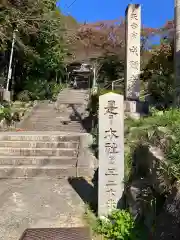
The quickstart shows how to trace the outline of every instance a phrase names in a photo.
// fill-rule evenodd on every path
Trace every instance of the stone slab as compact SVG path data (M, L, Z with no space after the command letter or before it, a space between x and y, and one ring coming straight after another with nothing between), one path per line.
M75 227L84 227L83 215L84 213L84 204L79 196L74 190L67 180L63 179L59 180L47 179L31 179L23 180L19 179L17 180L0 180L0 240L18 240L22 235L24 231L28 228L52 228Z
M24 233L20 240L91 240L91 238L90 229L87 227L83 227L85 228L55 228L37 229L27 229Z

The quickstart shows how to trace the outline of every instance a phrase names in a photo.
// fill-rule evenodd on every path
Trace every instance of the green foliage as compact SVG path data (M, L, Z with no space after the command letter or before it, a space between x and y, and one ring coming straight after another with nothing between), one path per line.
M143 145L159 147L164 152L165 156L165 160L160 162L161 164L161 168L162 172L168 174L169 178L173 178L180 179L180 143L179 145L180 139L180 113L179 109L172 109L161 112L162 111L153 111L152 116L143 119L143 118L139 120L135 120L127 119L125 122L127 129L125 136L126 140L126 144L132 149L142 143Z
M62 84L52 83L50 86L52 94L52 100L56 101L58 95L60 91L62 91L63 88L65 88L65 84Z
M5 120L6 125L4 126L9 127L10 127L12 123L21 121L21 120L25 113L28 108L32 107L32 103L20 102L10 102L12 103L6 102L4 101L1 106L0 109L0 121L3 120Z
M10 124L12 120L12 112L10 107L1 107L0 110L0 120L5 119L8 124Z
M163 74L163 75L156 73L157 74L153 74L149 82L148 89L148 90L151 94L157 103L160 103L164 105L164 107L168 107L173 102L173 98L174 88L173 89L174 83L174 75L172 74L167 76Z
M32 80L28 78L28 79L26 82L25 89L27 89L23 91L18 94L17 99L24 102L27 102L31 100L33 101L36 100L43 100L47 99L52 100L56 100L56 98L58 94L64 87L64 85L63 84L59 84L54 81L48 82L47 80L37 79Z
M25 102L29 102L31 98L31 93L27 90L23 90L25 91L21 91L17 96L17 99L20 101Z
M9 108L4 108L3 111L3 116L6 120L10 122L12 119L11 109Z
M152 56L148 63L144 69L144 71L142 75L142 79L146 85L146 89L156 103L161 103L165 108L169 107L172 103L173 99L174 79L174 66L173 61L174 47L173 42L171 36L170 38L162 39L161 44L156 47L157 48L152 51Z
M101 56L98 60L99 65L101 66L99 70L98 82L101 83L110 83L114 80L121 78L124 74L124 61L121 60L123 59L120 59L119 55L112 54L114 55L107 55Z
M25 86L25 90L26 88L30 94L30 98L33 100L41 100L48 99L50 94L50 89L48 81L43 79L38 79L30 80L28 79Z
M105 219L104 220L100 219L97 220L97 224L94 230L95 232L104 236L106 238L104 239L117 240L136 240L140 239L140 235L139 228L137 228L134 220L133 219L133 218L129 212L125 210L115 210Z
M27 87L27 81L32 82L35 80L44 81L51 81L56 78L59 79L59 77L63 78L65 70L63 61L67 51L66 48L64 38L65 33L62 15L56 5L56 0L44 0L40 1L36 0L20 1L15 1L5 0L1 5L0 12L1 30L0 53L2 62L0 70L0 74L3 73L6 68L8 63L12 40L13 30L17 28L16 37L16 42L15 46L13 66L15 65L15 70L13 73L15 85L15 94L24 90L30 90Z
M125 147L125 162L124 160L125 168L124 181L125 185L128 181L131 175L132 169L132 153L133 149L131 148L126 144Z
M117 89L113 90L106 89L104 88L100 88L99 91L99 95L101 95L111 92L119 94L123 94L122 90L118 89L120 90Z

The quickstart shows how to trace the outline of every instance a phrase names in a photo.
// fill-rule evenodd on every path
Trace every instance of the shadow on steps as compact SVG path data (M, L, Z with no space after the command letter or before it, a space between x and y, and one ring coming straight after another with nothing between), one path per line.
M83 177L69 178L68 180L70 184L83 201L86 205L87 204L90 209L96 214L97 214L98 210L98 189L97 178L98 170L96 170L93 179L86 179Z
M75 104L70 104L70 105L72 109L74 114L70 116L71 121L77 121L81 124L82 128L86 130L89 134L90 133L92 126L92 121L90 117L89 116L84 118L82 116L77 110L75 106L73 105Z

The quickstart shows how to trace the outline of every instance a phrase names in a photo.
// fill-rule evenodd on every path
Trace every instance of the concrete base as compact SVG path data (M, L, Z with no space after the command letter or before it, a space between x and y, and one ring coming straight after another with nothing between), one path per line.
M125 100L124 103L124 111L126 116L136 119L141 118L139 117L144 116L148 115L149 111L149 107L148 102L144 102L129 100Z
M3 100L9 102L11 101L11 92L9 91L4 89L3 94Z
M141 118L139 117L143 116L139 113L137 113L125 112L125 118L137 119L137 120Z
M92 152L90 148L90 147L93 142L93 140L92 135L88 134L82 134L80 137L79 152L77 164L77 170L78 177L86 176L91 177L95 176L94 175L94 172L95 170L98 166L98 162L96 158Z
M72 227L79 227L84 226L83 216L84 212L84 204L80 197L69 183L67 180L37 179L22 180L0 180L0 197L1 195L0 204L0 240L18 240L27 228L49 228Z

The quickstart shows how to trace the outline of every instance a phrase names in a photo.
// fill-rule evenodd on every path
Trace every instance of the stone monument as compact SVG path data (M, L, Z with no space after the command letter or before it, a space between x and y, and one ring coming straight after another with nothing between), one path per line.
M124 176L124 99L123 95L116 94L111 92L100 96L99 99L99 166L98 205L98 212L99 216L105 216L115 208L116 208L118 203L122 196L124 188L123 184Z
M141 6L138 4L129 4L126 10L126 55L125 78L125 95L126 99L125 104L125 111L126 113L130 113L129 115L133 117L139 117L140 113L144 112L144 103L143 103L139 101L140 91L140 50L141 42L140 44L141 38Z
M126 69L125 67L126 84L125 95L127 100L139 100L140 88L140 79L139 81L140 73L140 47L141 25L141 8L139 4L129 4L126 10Z

